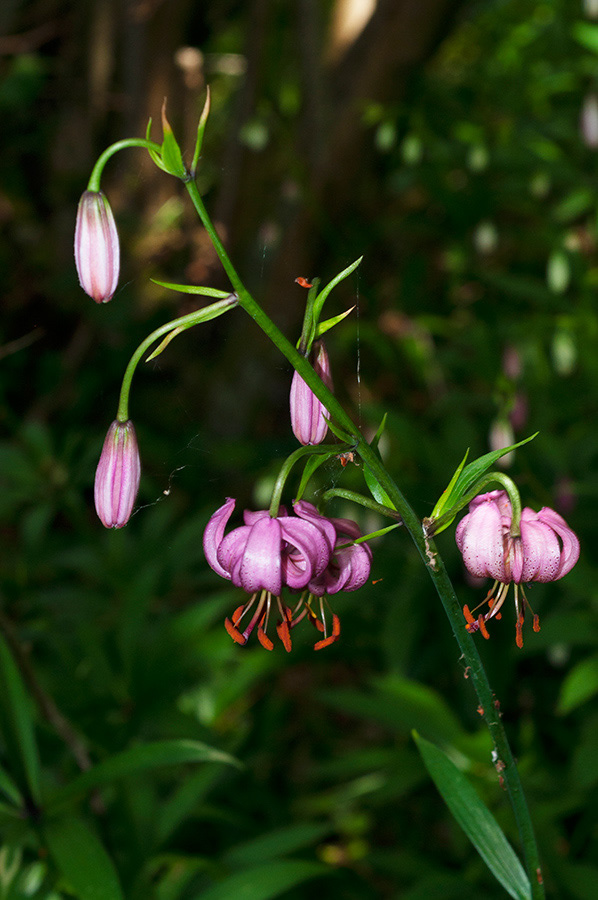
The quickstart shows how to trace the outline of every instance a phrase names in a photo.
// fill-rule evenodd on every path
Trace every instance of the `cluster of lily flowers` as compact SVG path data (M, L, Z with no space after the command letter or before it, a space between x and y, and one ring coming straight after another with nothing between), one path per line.
M243 524L224 534L235 507L235 500L229 499L210 517L203 540L206 559L215 572L250 595L224 623L229 634L238 644L245 644L254 630L262 646L270 650L274 647L268 631L271 612L277 615L276 633L287 651L291 649L291 630L306 617L323 636L314 645L318 650L336 641L340 634L340 618L329 611L328 595L360 589L370 577L372 554L355 522L347 519L325 517L308 501L294 502L292 516L282 506L275 516L268 510L243 512ZM568 573L578 560L580 549L577 536L558 513L546 506L536 513L526 506L516 522L507 492L498 490L475 497L457 528L456 540L467 570L475 577L490 577L494 582L484 601L473 612L463 606L467 631L489 637L487 622L501 618L503 605L513 582L516 613L516 644L523 645L522 629L527 609L533 614L533 631L539 631L539 617L531 610L523 584L556 581ZM111 300L119 278L119 238L109 202L100 191L85 191L79 204L75 237L75 258L81 286L98 304ZM95 478L95 508L100 519L107 528L122 528L131 516L139 486L141 466L133 422L115 420L108 430ZM290 414L293 433L302 446L322 443L328 430L327 410L296 371L290 388ZM333 388L328 356L322 340L314 340L308 355L312 367L329 389Z

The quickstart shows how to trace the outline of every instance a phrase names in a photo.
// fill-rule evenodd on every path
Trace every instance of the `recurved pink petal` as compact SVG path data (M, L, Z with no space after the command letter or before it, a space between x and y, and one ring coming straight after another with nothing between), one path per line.
M279 520L282 528L282 538L292 546L283 555L283 569L285 582L291 589L303 589L313 577L320 574L328 564L331 550L329 542L320 527L309 521L290 517L284 517Z
M263 588L275 595L280 595L282 587L281 544L281 527L279 519L268 516L259 519L251 526L243 554L239 572L240 583L244 590L251 594Z
M551 527L562 541L562 548L560 556L560 561L555 580L559 579L568 573L578 561L580 552L580 545L578 537L561 516L555 511L548 507L544 507L538 512L537 516L540 521Z
M526 507L522 512L521 525L521 533L524 561L523 567L520 577L514 581L525 582L533 581L546 582L553 581L557 576L560 563L560 547L555 532L547 525L538 520L537 513Z
M218 549L223 539L225 528L235 507L235 500L231 498L227 498L226 502L212 515L204 531L203 540L204 553L211 568L218 574L226 579L230 579L230 572L218 561Z
M307 501L298 501L293 504L293 508L295 512L300 518L313 524L323 533L329 545L330 553L334 547L337 535L334 521L320 514L317 510L315 506Z
M467 569L472 575L480 577L491 577L500 581L508 580L505 570L504 560L503 525L501 509L494 495L501 492L493 492L476 498L470 505L470 511L460 522L456 531L456 541Z

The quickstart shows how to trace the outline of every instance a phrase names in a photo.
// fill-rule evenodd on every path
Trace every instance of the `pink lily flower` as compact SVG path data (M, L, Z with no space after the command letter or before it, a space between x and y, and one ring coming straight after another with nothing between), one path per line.
M271 606L276 602L281 618L276 630L287 651L291 649L290 628L293 623L290 609L281 598L283 585L296 591L305 588L310 581L321 574L328 564L335 537L334 527L326 521L317 524L298 517L286 515L284 508L277 517L271 517L267 510L255 512L244 511L244 524L225 534L225 529L235 507L235 499L228 498L210 519L204 533L203 543L206 559L213 570L251 595L247 603L238 608L230 619L225 620L225 628L237 643L245 644L256 625L259 642L268 649L272 649L272 642L266 633ZM248 623L243 630L239 628L242 618L252 610Z
M469 505L469 512L460 522L456 531L456 541L468 572L477 577L492 577L495 583L486 597L489 609L475 618L466 605L463 610L469 632L480 630L485 639L489 637L486 625L488 619L501 617L500 610L506 598L510 583L514 582L515 600L517 617L516 642L520 648L523 644L522 630L526 607L532 612L534 631L540 631L539 618L531 609L522 585L528 582L548 582L560 579L572 569L579 557L580 547L578 538L562 517L552 509L544 507L537 513L527 507L522 510L519 536L511 533L512 512L509 498L505 491L495 491L476 497Z
M307 587L309 594L302 597L293 615L293 624L297 624L305 614L312 623L325 636L314 645L318 650L336 641L340 636L340 620L337 614L332 613L332 629L329 635L324 608L325 596L342 591L355 591L365 584L370 574L372 555L371 549L364 543L357 544L353 542L362 535L359 526L352 520L337 518L328 519L319 513L313 504L305 501L297 501L293 507L295 512L303 518L316 524L325 523L334 527L335 538L328 564L321 574L311 579ZM319 606L319 616L314 612L313 605L316 601Z

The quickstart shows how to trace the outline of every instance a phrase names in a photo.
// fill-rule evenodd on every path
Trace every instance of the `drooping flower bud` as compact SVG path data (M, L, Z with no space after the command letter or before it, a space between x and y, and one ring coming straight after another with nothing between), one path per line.
M118 234L113 214L108 201L103 192L88 191L83 193L79 202L77 214L74 247L76 265L80 283L84 291L98 303L108 302L112 297L116 289L119 276L120 252Z
M300 375L295 370L290 391L290 413L293 432L298 441L304 445L313 445L320 444L325 438L328 428L326 419L327 411ZM323 342L318 341L313 344L310 357L314 370L319 376L327 387L332 391L332 383L328 355Z
M108 430L96 472L94 489L95 505L98 516L106 528L121 528L128 522L137 494L140 478L140 458L134 425L130 420L123 423L115 420Z

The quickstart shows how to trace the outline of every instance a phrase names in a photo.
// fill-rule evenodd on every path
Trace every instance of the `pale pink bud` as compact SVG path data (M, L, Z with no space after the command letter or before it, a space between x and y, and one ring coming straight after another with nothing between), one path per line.
M102 192L85 191L80 199L77 213L74 248L76 265L80 283L84 291L98 303L108 302L112 297L118 284L120 258L119 239L113 214L107 199Z
M123 422L114 421L107 432L95 478L94 493L96 512L106 528L121 528L128 522L137 494L140 478L140 460L135 430L132 421Z
M290 393L290 413L293 432L298 441L304 445L315 445L321 443L325 438L328 428L326 419L327 411L296 370L292 382ZM313 345L310 355L310 360L316 373L328 388L332 391L332 383L328 355L323 342L319 341Z

